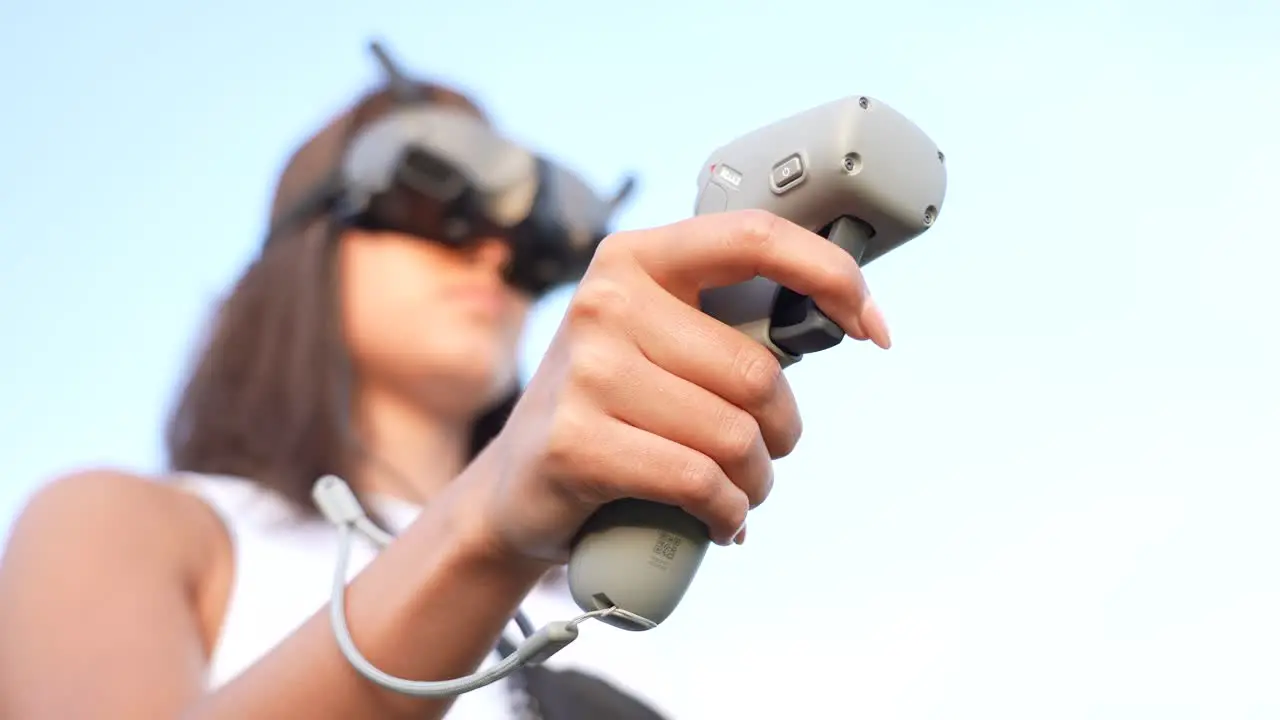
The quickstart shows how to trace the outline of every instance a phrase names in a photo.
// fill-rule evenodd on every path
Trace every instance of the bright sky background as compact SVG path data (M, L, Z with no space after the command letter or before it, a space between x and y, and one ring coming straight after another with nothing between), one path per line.
M610 186L627 170L641 173L640 195L622 219L627 228L675 221L691 211L699 166L712 147L760 124L845 94L872 94L905 113L932 135L949 158L950 192L936 229L867 270L895 336L890 353L851 342L789 370L807 420L802 448L782 463L775 497L755 514L746 547L715 550L677 615L651 634L613 634L601 625L587 630L624 657L630 647L664 652L681 717L1038 718L1263 718L1280 714L1280 344L1276 339L1280 139L1280 4L1266 0L1032 3L659 1L639 3L320 1L95 2L8 2L0 12L0 339L0 436L6 465L0 512L9 516L37 484L64 470L100 462L153 470L160 462L159 430L193 338L212 304L256 248L273 175L295 143L376 76L363 43L377 33L412 70L465 85L484 100L504 127ZM528 338L532 368L563 305L550 302Z

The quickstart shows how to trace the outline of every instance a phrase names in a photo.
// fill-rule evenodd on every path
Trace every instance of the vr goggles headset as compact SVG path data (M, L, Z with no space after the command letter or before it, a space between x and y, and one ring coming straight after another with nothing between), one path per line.
M397 67L376 41L370 47L386 76L397 106L349 137L337 169L322 185L272 227L266 243L287 229L325 214L347 227L399 232L461 248L483 237L504 237L513 251L506 278L509 284L537 298L556 286L581 279L598 245L610 231L615 212L634 192L635 176L627 176L612 197L601 197L578 173L504 138L467 110L428 101Z

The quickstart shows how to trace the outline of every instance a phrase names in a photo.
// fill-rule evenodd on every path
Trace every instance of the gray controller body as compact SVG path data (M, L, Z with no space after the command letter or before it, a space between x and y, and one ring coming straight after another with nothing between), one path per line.
M910 120L875 98L852 96L825 104L755 130L713 151L699 174L695 214L701 215L752 208L765 210L826 237L850 253L863 266L930 229L943 205L947 179L944 157L932 140ZM616 611L600 620L627 630L647 630L666 620L684 596L710 544L706 525L675 507L639 500L621 500L602 507L586 524L576 540L568 567L570 590L577 604L586 611L615 607ZM770 349L785 368L805 355L835 346L846 335L807 298L763 277L704 292L700 300L703 311L738 329Z

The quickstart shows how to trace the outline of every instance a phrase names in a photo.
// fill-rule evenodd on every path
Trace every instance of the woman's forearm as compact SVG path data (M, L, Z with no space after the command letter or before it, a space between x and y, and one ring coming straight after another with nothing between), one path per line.
M473 672L489 652L520 603L547 568L506 558L488 547L463 508L470 504L467 490L453 487L440 494L421 517L359 574L347 588L347 618L355 644L374 665L391 674L414 680L438 680L454 678ZM205 697L188 716L192 720L304 717L312 719L377 717L442 718L453 701L419 699L384 690L359 675L340 653L331 628L327 605L277 647L234 680Z

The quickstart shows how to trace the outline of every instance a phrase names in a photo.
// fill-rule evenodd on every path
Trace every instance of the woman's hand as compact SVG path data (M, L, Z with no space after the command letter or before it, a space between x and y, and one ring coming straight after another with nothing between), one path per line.
M853 259L834 244L770 213L746 211L693 218L659 228L613 234L601 244L540 366L505 428L466 474L491 485L482 503L483 523L501 547L525 558L557 563L566 559L571 538L595 509L609 501L629 497L676 505L705 522L717 544L740 540L748 510L766 500L773 481L771 460L791 453L802 432L795 399L776 359L765 347L697 309L699 291L763 276L811 297L849 336L889 347L888 332Z

